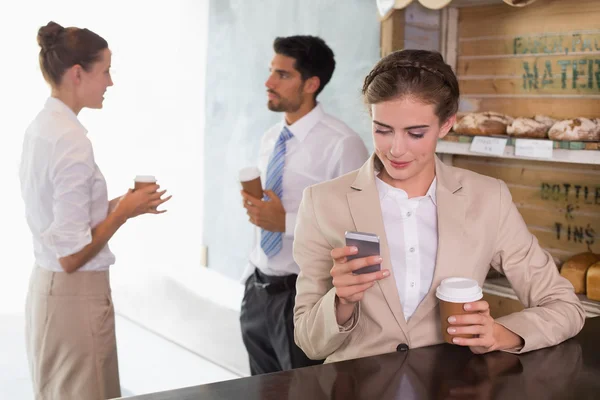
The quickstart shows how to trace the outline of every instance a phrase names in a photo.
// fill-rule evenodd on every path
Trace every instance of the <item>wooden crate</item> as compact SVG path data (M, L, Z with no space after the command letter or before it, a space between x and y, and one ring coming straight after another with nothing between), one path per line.
M578 117L600 117L600 0L538 0L531 5L521 8L510 7L503 3L462 8L458 9L456 73L459 79L462 95L460 111L498 111L515 117L539 114L548 115L558 119L568 119Z

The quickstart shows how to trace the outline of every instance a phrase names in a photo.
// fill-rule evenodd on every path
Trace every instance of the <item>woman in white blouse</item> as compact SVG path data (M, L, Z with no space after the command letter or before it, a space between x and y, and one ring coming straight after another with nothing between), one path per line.
M111 53L105 40L89 30L72 27L66 28L52 22L39 29L37 40L41 48L39 56L40 66L45 79L51 87L51 96L26 131L20 169L21 189L29 226L32 233L36 266L32 274L27 300L26 315L27 350L36 399L101 399L119 397L120 392L113 308L109 280L109 269L115 259L107 244L115 232L129 219L145 213L159 214L156 208L169 199L155 184L136 191L131 190L121 197L108 201L106 181L95 162L93 149L85 128L76 117L84 107L102 109L103 95L112 82L110 74Z

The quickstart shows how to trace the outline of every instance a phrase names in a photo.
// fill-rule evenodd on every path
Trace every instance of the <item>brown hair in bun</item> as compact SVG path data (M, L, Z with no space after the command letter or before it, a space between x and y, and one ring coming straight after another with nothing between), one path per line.
M84 70L89 71L93 63L97 61L100 57L101 51L109 47L105 39L90 30L73 27L65 28L55 22L50 21L47 25L43 26L38 30L37 41L40 47L39 60L41 70L44 77L47 82L54 87L59 85L66 70L75 65L80 65Z

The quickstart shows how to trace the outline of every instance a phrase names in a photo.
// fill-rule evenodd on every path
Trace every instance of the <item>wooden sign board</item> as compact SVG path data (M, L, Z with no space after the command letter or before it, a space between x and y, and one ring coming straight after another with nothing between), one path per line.
M600 0L575 0L569 1L539 0L526 8L514 8L503 4L461 8L458 12L458 58L456 70L460 83L462 96L461 111L497 111L516 117L528 117L538 114L548 115L560 119L583 117L600 118L600 22Z

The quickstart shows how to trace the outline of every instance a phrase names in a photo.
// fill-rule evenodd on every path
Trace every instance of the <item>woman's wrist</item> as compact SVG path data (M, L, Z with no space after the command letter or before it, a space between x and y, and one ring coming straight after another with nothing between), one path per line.
M335 301L335 307L336 319L339 326L343 326L351 319L355 309L357 303L353 303L343 302L336 294Z
M502 325L494 321L493 333L495 338L496 344L496 350L506 350L521 349L524 345L524 339L520 336L516 334Z

